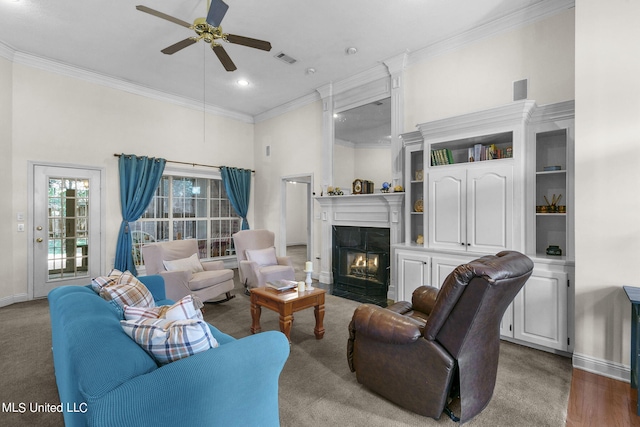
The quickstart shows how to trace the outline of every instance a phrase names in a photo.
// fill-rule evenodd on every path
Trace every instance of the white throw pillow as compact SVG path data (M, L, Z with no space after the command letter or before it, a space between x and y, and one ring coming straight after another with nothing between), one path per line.
M277 261L275 247L270 247L270 248L255 250L246 250L246 256L249 261L255 262L262 267L266 266L277 265L278 263Z
M193 255L187 258L180 259L168 261L163 261L163 265L167 271L191 271L192 273L196 273L204 271L197 254L193 254Z

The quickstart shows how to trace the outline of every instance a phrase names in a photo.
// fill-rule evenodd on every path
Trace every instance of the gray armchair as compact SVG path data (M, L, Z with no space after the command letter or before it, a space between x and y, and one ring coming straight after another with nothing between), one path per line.
M295 280L295 273L291 258L287 256L277 256L274 245L275 239L274 233L268 230L242 230L233 235L234 243L237 257L240 280L247 288L264 287L267 282L271 282L279 280Z
M201 301L220 302L228 301L235 296L230 293L234 287L234 272L230 269L225 269L222 261L199 261L198 256L198 247L197 240L189 239L147 244L141 247L147 275L158 274L164 278L167 298L176 301L187 295L196 295ZM214 300L224 293L226 298L219 300Z

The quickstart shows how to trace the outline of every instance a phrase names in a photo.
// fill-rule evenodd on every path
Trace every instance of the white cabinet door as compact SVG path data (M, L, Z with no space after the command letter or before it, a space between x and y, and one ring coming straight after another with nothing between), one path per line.
M471 251L484 252L493 254L512 247L511 241L513 222L513 170L511 166L502 166L489 168L470 168L467 172L467 249Z
M441 288L442 284L449 274L457 267L470 261L471 259L466 258L462 257L433 257L432 262L432 275L431 282L433 287Z
M429 218L429 244L430 248L463 250L466 245L466 175L465 170L461 169L454 170L447 169L443 170L436 170L429 173L429 202L428 206Z
M513 327L513 304L509 304L504 314L500 324L500 336L506 337L513 338L514 334Z
M399 301L410 301L414 290L420 286L425 285L429 285L431 260L431 256L415 251L408 251L396 250L397 282L399 289L398 295L400 296Z
M429 248L479 252L493 254L512 247L513 209L513 169L511 165L497 165L480 168L476 166L465 169L450 169L438 170L429 173Z
M567 272L541 270L534 268L532 275L514 301L514 338L546 347L564 351L568 349L567 315L568 277Z

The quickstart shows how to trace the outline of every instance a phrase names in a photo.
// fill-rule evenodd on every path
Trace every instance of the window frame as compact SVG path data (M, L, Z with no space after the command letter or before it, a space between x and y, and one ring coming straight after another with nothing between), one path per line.
M149 205L141 217L134 222L130 223L130 229L132 233L132 249L134 256L134 262L137 268L144 268L141 252L142 245L158 241L166 241L180 240L174 227L175 222L205 222L205 236L201 237L194 231L196 240L205 242L203 249L199 243L199 257L204 260L229 260L236 261L235 250L232 237L233 233L241 229L242 220L232 207L223 185L221 173L217 171L195 171L176 168L165 167L161 180L160 185L168 178L168 194L162 196L167 197L166 209L156 209L156 212L151 212L152 216L144 217L151 206L152 210L159 195L157 188ZM182 179L197 179L206 180L206 188L200 191L206 193L203 197L206 208L206 216L200 217L197 212L192 216L177 216L173 213L175 207L173 182L175 178ZM228 200L229 216L220 216L212 217L212 200ZM154 223L157 230L161 223L166 223L166 233L158 240L152 235L144 231L143 223ZM214 236L212 224L216 221L222 222L229 221L229 236ZM211 181L219 181L222 192L218 198L212 198ZM214 247L217 243L220 252L224 251L224 255L214 256ZM193 200L191 196L183 200ZM165 216L155 216L159 212ZM235 222L235 226L231 223ZM225 249L221 249L224 245Z

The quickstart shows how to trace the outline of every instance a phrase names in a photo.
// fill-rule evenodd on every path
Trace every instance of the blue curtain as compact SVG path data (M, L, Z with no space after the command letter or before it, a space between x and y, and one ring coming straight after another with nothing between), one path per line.
M138 220L145 211L152 199L159 184L166 163L165 159L158 158L140 157L122 154L119 159L120 194L122 215L123 219L118 236L114 268L123 271L129 270L132 274L137 275L132 253L132 239L128 223Z
M226 167L222 165L221 169L222 181L232 206L236 212L242 219L242 231L250 228L246 217L247 216L250 197L251 183L251 170Z

